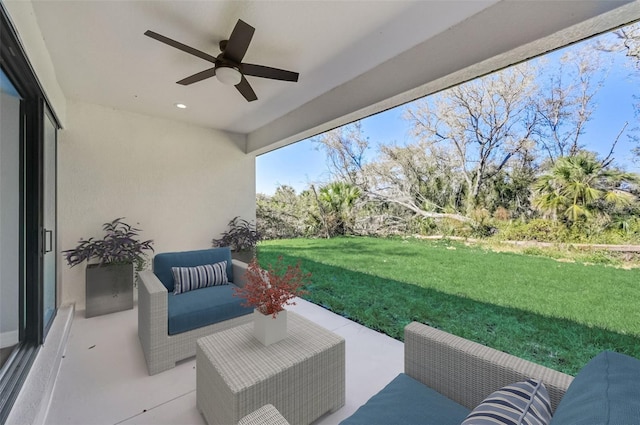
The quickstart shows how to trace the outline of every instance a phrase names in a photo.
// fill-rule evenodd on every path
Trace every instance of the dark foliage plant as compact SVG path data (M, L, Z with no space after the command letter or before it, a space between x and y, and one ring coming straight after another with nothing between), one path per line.
M229 247L234 251L240 252L252 250L262 238L261 233L256 229L255 225L247 221L236 216L228 224L229 230L225 232L221 233L221 238L212 240L213 247Z
M99 260L99 265L133 263L137 270L141 270L146 262L147 256L146 251L153 251L153 240L140 241L139 234L141 230L130 225L123 221L125 217L121 217L109 222L103 224L103 229L107 234L101 239L92 238L79 240L76 247L62 252L68 265L72 267L93 259Z

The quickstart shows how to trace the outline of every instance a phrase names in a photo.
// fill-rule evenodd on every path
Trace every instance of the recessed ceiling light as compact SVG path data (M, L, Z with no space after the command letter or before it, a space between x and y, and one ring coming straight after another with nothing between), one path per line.
M176 103L175 106L180 109L184 109L188 107L184 104L180 103Z

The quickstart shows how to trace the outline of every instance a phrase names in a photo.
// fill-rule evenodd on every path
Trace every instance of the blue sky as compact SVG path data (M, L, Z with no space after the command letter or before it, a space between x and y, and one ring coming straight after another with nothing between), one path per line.
M625 65L625 58L619 54L614 66L603 87L599 92L596 99L596 107L592 120L588 123L583 140L587 145L588 149L597 151L602 157L609 153L610 145L624 125L625 121L629 122L627 130L640 125L633 113L633 95L640 95L637 80L630 79L631 69ZM279 185L290 185L299 193L313 183L317 185L330 180L330 176L325 155L311 140L308 139L259 156L256 160L256 192L271 196ZM364 135L369 138L372 144L397 142L401 144L411 141L409 134L409 123L401 117L406 106L400 106L362 120ZM617 164L622 165L629 171L640 173L640 164L630 162L632 145L627 137L622 136L617 146L614 155Z
M275 192L276 188L281 185L287 185L292 186L298 194L312 183L317 184L330 181L330 175L325 155L310 138L279 149L260 156L256 160L256 192L271 195ZM408 129L408 123L402 119L403 110L401 106L362 120L363 132L374 142L390 143L395 141L400 142L409 140Z

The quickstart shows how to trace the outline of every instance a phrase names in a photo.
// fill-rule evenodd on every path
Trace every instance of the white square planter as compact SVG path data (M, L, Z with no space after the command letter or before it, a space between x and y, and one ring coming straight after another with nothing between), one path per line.
M253 314L254 322L254 335L263 345L268 346L281 340L287 338L287 310L280 311L274 319L272 315L265 315L255 309Z

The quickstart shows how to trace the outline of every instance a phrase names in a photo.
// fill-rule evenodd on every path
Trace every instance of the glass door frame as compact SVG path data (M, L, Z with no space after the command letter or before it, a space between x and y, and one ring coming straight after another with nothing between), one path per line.
M41 162L39 169L41 173L40 182L42 186L40 193L40 234L41 238L40 245L40 266L38 308L41 313L42 331L39 339L42 344L57 314L57 245L56 241L57 237L57 131L59 127L55 118L45 103L41 101L42 112L40 145L41 151L39 158ZM53 310L51 315L47 318L45 301L47 297L46 292L52 290L46 285L53 285ZM53 141L47 140L46 119L54 126ZM48 261L53 262L53 276L47 276L48 271L45 256L49 255ZM47 217L47 204L52 199L53 217ZM51 187L47 179L53 178L52 193L47 193ZM52 165L53 170L47 173L47 168ZM51 154L54 158L47 158ZM49 281L52 277L54 282ZM52 143L50 147L45 146Z
M45 325L43 308L44 274L43 266L44 238L43 224L44 216L43 206L44 196L43 168L44 164L44 122L46 113L57 130L60 126L55 114L49 107L44 93L23 49L16 31L3 5L0 1L0 66L22 98L20 106L20 171L21 175L20 188L20 224L19 293L20 310L19 343L7 362L0 370L0 423L4 423L19 393L55 315Z

